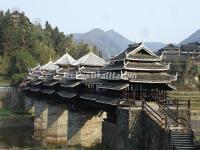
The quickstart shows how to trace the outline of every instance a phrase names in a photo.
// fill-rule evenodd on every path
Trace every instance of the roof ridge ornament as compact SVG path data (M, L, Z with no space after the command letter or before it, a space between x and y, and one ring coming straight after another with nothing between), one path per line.
M125 51L125 52L125 56L127 59L128 55L127 51Z
M164 52L163 51L159 57L162 61L164 53Z
M170 61L167 66L167 69L170 69Z
M175 78L175 82L178 78L178 72L176 72Z
M52 59L50 54L50 58L49 62L52 62Z
M66 54L68 54L68 47L66 47Z

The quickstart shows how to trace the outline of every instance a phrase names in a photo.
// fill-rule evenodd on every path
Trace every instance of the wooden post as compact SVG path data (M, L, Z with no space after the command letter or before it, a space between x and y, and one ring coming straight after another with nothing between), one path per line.
M176 100L176 104L177 110L178 112L178 100Z
M188 100L188 109L190 109L190 100Z
M142 110L144 110L144 101L142 101Z

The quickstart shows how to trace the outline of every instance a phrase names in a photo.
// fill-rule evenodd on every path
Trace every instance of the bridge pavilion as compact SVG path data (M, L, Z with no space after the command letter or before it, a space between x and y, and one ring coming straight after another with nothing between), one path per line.
M174 76L167 73L171 64L161 63L162 55L158 56L155 54L141 43L137 43L131 45L124 51L110 59L110 63L103 68L104 74L100 78L96 87L96 92L87 92L81 95L80 97L85 100L92 101L99 104L110 105L116 105L119 103L123 103L130 99L133 100L144 100L149 101L162 100L166 100L166 91L171 90L175 88L171 83L177 79L176 75Z

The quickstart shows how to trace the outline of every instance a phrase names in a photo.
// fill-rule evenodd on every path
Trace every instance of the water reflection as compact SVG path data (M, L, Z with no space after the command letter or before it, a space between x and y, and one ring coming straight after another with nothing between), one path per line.
M15 128L14 127L10 128L0 128L0 148L4 148L21 147L32 147L39 146L35 140L34 139L33 135L34 131L33 127L19 127Z
M25 110L33 112L32 114L34 118L32 122L32 128L29 124L29 127L4 128L0 128L0 149L6 149L15 147L24 148L44 149L49 146L54 148L49 149L61 149L78 150L82 150L85 148L78 146L78 147L73 145L80 145L88 147L92 146L96 144L101 143L101 131L103 118L103 114L96 111L76 109L69 109L66 104L51 104L50 100L46 100L26 99L25 104Z

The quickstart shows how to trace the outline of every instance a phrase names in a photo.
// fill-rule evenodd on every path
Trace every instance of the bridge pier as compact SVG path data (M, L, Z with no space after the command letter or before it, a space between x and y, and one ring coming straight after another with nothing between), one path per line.
M47 129L47 141L48 143L57 144L66 144L67 142L67 126L68 110L66 109L66 105L48 105L48 112Z
M86 110L80 109L72 110L65 105L67 104L48 104L47 100L39 100L36 98L32 98L24 96L24 102L25 110L33 114L34 116L34 136L37 142L44 146L48 144L66 144L72 146L76 145L80 145L85 147L89 147L101 142L102 136L102 124L103 120L106 116L106 113L92 110Z
M114 149L118 150L122 150L126 149L127 150L130 148L130 149L137 146L135 144L133 147L132 142L130 145L130 139L133 134L137 134L135 133L134 132L134 126L135 128L141 112L141 108L133 108L129 110L128 108L118 108L117 111L117 119L116 123L113 123L106 121L103 122L102 133L102 142L110 146Z
M47 129L48 111L48 107L46 102L44 101L42 101L34 100L34 108L35 106L34 115L34 135L35 139L38 143L44 145L42 146L46 146L47 144L46 135L47 137L46 133Z
M68 145L81 145L85 147L89 147L101 142L102 132L101 133L103 118L105 117L105 113L100 112L88 111L84 110L74 111L69 110L68 113L68 129L67 131Z

